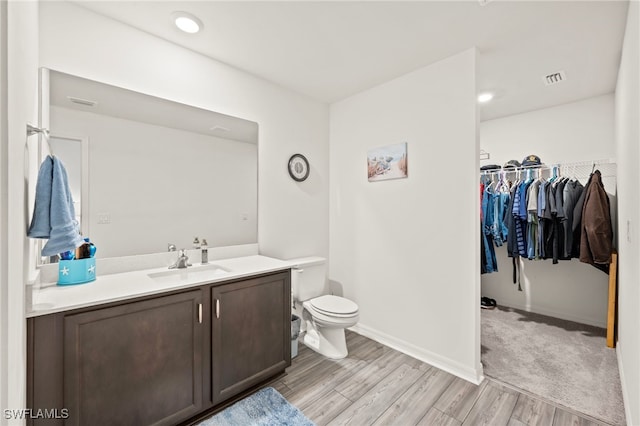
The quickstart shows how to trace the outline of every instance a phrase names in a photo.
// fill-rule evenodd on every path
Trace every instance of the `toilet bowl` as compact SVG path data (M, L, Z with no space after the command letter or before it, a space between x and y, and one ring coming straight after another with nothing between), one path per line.
M333 295L325 295L303 302L303 316L307 326L303 341L308 346L328 358L339 359L346 357L348 353L346 345L345 328L355 325L359 321L358 305L348 299Z
M359 310L356 303L346 298L335 295L327 294L326 277L326 260L318 257L309 258L297 259L292 270L292 291L294 302L302 302L302 318L304 322L302 340L304 344L313 350L329 358L338 359L346 357L348 353L344 329L355 325L359 319Z

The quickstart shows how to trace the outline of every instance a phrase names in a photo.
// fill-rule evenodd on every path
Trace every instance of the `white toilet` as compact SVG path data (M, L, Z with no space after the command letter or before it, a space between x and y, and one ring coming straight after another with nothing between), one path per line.
M291 260L296 265L292 268L291 277L291 283L293 299L296 305L302 304L302 316L303 322L302 331L306 331L301 339L308 347L329 358L340 359L347 356L347 349L344 329L355 325L360 317L357 304L348 299L333 295L328 295L326 272L326 259L319 257L309 257Z

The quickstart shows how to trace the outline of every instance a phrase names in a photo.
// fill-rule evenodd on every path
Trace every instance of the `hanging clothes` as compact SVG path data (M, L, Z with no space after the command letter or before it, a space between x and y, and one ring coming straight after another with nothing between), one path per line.
M516 225L515 218L513 214L516 196L518 189L518 182L511 187L510 192L510 197L505 216L505 224L507 228L507 255L510 257L515 257L519 256L518 251L517 241L516 234Z
M490 174L501 178L498 182L484 179L481 185L481 245L482 273L498 272L495 248L506 244L507 255L512 258L513 270L513 283L518 285L518 290L523 291L520 282L520 256L530 260L549 259L556 265L561 260L577 258L608 273L613 237L608 197L603 187L600 171L593 172L584 186L577 179L559 176L559 166L554 166L549 179L543 178L539 169L537 180L533 178L534 169L526 169L526 178L520 180L520 170L518 170L518 180L513 184L505 179L504 171Z
M564 188L568 179L564 178L560 178L556 183L555 202L557 212L555 218L557 251L554 260L569 260L570 256L564 256L565 248L564 222L566 221L566 216L564 208Z
M555 180L546 186L546 205L550 207L545 212L544 216L546 220L545 233L545 258L551 258L554 264L557 264L560 259L564 257L560 255L562 254L564 245L564 230L562 222L565 220L565 215L563 203L563 192L566 181L563 177Z
M508 213L509 195L509 187L504 175L501 173L499 181L493 186L491 185L487 188L490 194L493 207L493 215L491 219L490 228L496 246L500 247L507 241L508 231L505 221L505 217Z
M483 179L480 184L481 196L480 222L481 226L481 273L489 273L498 271L498 266L495 251L495 246L499 247L508 242L509 226L507 222L509 216L510 196L510 187L504 173L500 173L498 182L493 182L490 180Z
M544 246L544 255L543 259L553 259L553 263L557 263L558 252L557 229L557 218L556 193L557 187L553 184L556 182L549 181L545 188L544 201L545 207L542 213L543 226L544 230L543 242Z
M496 225L499 237L501 241L501 245L507 242L508 236L508 228L506 220L509 211L510 195L508 185L503 190L499 191L496 197L496 206L498 213L496 216Z
M572 238L571 256L575 258L580 258L580 251L582 228L582 215L587 189L590 185L592 180L593 174L591 174L584 188L575 204L573 213L572 232L573 235Z
M609 199L602 183L600 170L596 170L591 176L589 186L584 190L585 195L582 216L580 251L580 261L591 264L608 273L608 266L611 260L611 256L613 240L613 233L611 221Z
M481 224L482 234L485 256L485 264L483 269L488 273L497 272L498 268L494 245L494 236L495 222L494 218L495 214L495 194L491 191L490 186L485 184L485 187L482 198L481 219Z
M545 234L545 228L544 213L546 206L546 197L545 195L549 182L542 180L538 191L537 215L538 217L538 233L537 237L538 241L538 258L542 259L546 259L545 242L544 236Z
M480 273L483 274L489 273L487 271L487 257L484 234L482 227L482 222L481 220L480 227L480 241L481 263L481 269Z
M518 283L518 288L521 292L519 268L519 254L517 241L516 222L515 218L513 214L516 195L519 190L519 183L515 183L510 190L510 198L507 210L506 219L506 225L508 230L507 245L507 256L512 258L512 276L513 284Z
M528 179L520 183L515 196L516 198L514 202L512 213L515 219L516 227L516 238L519 256L526 257L528 256L527 250L528 244L528 213L527 206L528 200L527 198L529 186L534 182L530 177Z
M541 182L538 179L529 186L527 198L527 257L531 260L539 258L538 230L539 220L537 215L538 193Z
M567 258L571 258L575 257L573 248L574 246L573 241L574 231L573 233L574 209L585 187L576 179L572 179L567 182L564 188L563 195L565 217L566 221L563 221L564 235L565 240L564 245L563 257Z

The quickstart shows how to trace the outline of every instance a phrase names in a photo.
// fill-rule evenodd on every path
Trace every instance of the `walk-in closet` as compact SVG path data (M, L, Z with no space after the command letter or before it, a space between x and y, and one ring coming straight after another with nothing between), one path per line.
M480 126L481 164L480 178L481 226L481 358L485 375L537 397L539 401L553 403L590 418L596 424L625 425L625 417L615 344L617 245L617 170L614 141L614 96L610 94L512 116L483 121Z

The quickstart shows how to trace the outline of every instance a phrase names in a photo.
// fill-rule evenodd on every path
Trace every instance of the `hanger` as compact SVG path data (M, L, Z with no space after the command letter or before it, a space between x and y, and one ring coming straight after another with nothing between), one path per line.
M493 189L495 190L497 182L496 177L497 179L497 174L496 172L492 172L490 175L490 180L489 178L488 184L486 188L487 190L491 190Z
M558 175L557 174L557 166L553 165L551 169L551 175L548 181L551 183L554 183L557 179Z
M526 181L530 181L534 179L532 179L532 174L533 170L530 168L527 169L526 177Z
M503 191L508 193L510 190L511 186L510 182L507 178L507 173L506 171L502 171L501 174L501 185L500 189Z
M496 181L495 191L499 191L502 186L504 182L503 175L504 172L503 171L499 171L497 174L497 179L498 177L497 183Z
M515 170L516 174L516 184L519 184L521 181L521 176L522 172L521 169L517 169Z

